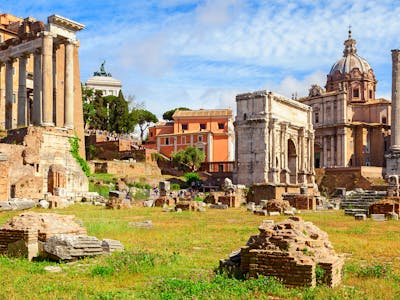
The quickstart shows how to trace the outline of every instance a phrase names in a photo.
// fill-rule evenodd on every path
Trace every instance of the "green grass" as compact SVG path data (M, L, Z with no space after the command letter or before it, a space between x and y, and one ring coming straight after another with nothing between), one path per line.
M71 207L54 211L61 214L74 214L78 220L82 221L89 234L100 238L109 238L119 240L124 244L126 251L108 256L89 258L71 264L47 262L29 262L24 259L0 257L1 282L0 299L268 299L272 297L283 299L398 299L400 295L400 223L395 221L375 222L368 220L364 222L356 221L339 211L319 212L303 212L301 216L305 221L311 221L329 234L329 238L337 252L347 255L342 285L334 289L322 286L312 289L287 289L274 279L262 277L256 280L238 280L213 272L219 266L219 259L225 258L232 252L245 244L249 236L258 232L257 228L265 217L256 216L241 208L230 209L226 211L210 209L203 213L185 211L181 213L163 213L161 208L135 208L123 210L109 210L99 207L83 205L76 205ZM130 227L129 222L152 220L154 228L150 229ZM47 265L59 265L63 270L59 273L46 273L43 268ZM20 212L1 212L0 217L1 224ZM284 216L270 217L276 221L284 219Z

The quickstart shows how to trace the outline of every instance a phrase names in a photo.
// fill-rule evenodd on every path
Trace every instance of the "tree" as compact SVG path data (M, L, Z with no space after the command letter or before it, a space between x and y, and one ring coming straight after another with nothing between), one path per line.
M172 117L175 112L175 111L180 110L191 110L188 108L184 107L180 107L178 108L174 108L176 109L169 110L164 113L162 117L163 117L164 121L165 120L173 121L173 117Z
M90 124L96 113L92 100L93 100L94 93L93 89L86 88L82 85L82 99L83 109L84 127L86 128L90 128Z
M129 102L126 101L121 91L120 91L118 96L109 96L103 97L102 92L103 91L90 89L82 87L83 114L84 116L85 128L105 130L118 133L128 133L133 131L136 125L135 121L131 116L129 110Z
M180 165L184 165L190 168L190 170L194 171L198 170L201 165L201 163L205 161L205 154L203 151L192 146L188 146L185 150L181 150L172 153L171 158L174 164L179 166Z
M128 103L125 99L121 91L120 91L118 96L108 96L104 97L104 102L107 108L107 130L111 132L121 133L125 133L132 132L136 124L130 116L129 112Z
M139 126L140 132L140 137L141 141L143 141L144 133L149 126L153 123L159 122L157 118L154 114L147 110L143 109L134 109L130 114L131 119L132 118L133 122Z

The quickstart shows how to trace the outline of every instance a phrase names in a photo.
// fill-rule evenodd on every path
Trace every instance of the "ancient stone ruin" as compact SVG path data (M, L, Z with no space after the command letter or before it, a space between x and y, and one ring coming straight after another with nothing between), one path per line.
M272 276L283 282L286 286L307 286L312 287L316 286L317 282L333 287L339 284L341 280L341 272L343 264L343 259L337 255L328 239L327 233L321 230L310 222L304 222L298 216L293 216L288 219L274 225L273 221L268 222L266 221L259 227L260 235L251 236L246 246L242 247L239 251L232 253L229 259L220 260L220 268L234 274L240 273L247 277L256 277L260 275L267 276Z
M26 257L30 260L39 256L55 260L74 260L82 257L98 255L112 252L116 250L123 250L123 246L120 242L107 239L100 241L96 237L88 236L85 228L74 221L74 216L70 215L61 215L50 213L39 213L27 212L13 218L0 228L0 255L19 256Z

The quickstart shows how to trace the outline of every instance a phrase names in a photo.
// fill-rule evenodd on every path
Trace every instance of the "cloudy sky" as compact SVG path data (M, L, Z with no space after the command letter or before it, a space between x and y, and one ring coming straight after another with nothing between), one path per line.
M133 95L138 102L145 102L146 108L160 117L164 111L180 106L185 106L193 109L206 108L235 108L235 94L263 89L271 90L290 97L294 92L301 96L307 95L310 84L316 83L324 86L331 65L343 55L343 42L347 37L348 25L352 26L353 37L357 40L358 54L368 60L374 70L378 82L377 97L391 98L391 49L400 48L400 2L390 0L371 1L351 0L318 1L308 0L253 0L65 0L61 1L51 0L11 0L0 3L0 13L8 13L21 17L31 16L44 21L50 14L58 14L83 24L87 27L77 35L81 42L80 52L81 80L85 81L97 71L104 59L106 71L123 82L124 96Z

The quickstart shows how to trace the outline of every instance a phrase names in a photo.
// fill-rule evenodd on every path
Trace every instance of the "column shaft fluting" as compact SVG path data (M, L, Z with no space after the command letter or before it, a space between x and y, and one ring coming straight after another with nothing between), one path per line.
M17 126L20 127L26 127L27 125L27 98L26 77L26 68L27 58L26 56L23 56L19 57L19 71L18 100L18 111Z
M73 88L74 82L74 60L73 55L74 45L71 43L67 43L65 46L65 82L64 117L64 126L68 128L73 128L74 118L74 92Z
M397 50L392 50L392 100L391 107L392 105L391 126L391 150L396 151L400 151L400 78L399 74L400 68L400 50L396 49Z
M53 57L53 37L49 34L44 33L43 38L43 47L42 52L43 50L42 75L43 75L42 79L42 83L43 91L42 89L43 101L43 124L41 125L48 126L54 126L53 117L53 60L52 55Z
M9 60L6 64L6 98L5 119L5 128L8 129L12 129L13 127L13 74L14 73L13 66L13 60Z
M34 87L33 94L32 121L33 125L40 125L42 122L42 66L42 57L41 53L38 48L34 53Z

